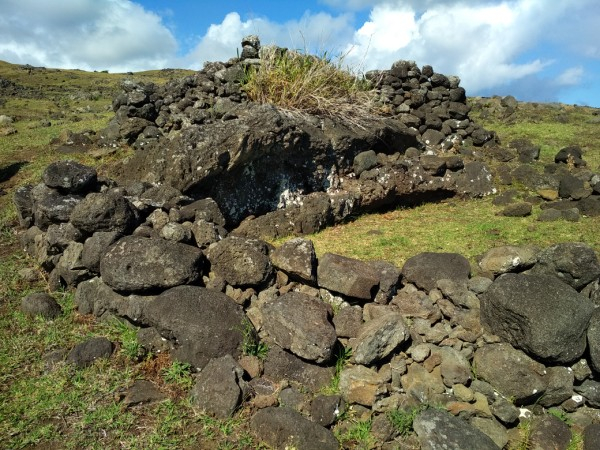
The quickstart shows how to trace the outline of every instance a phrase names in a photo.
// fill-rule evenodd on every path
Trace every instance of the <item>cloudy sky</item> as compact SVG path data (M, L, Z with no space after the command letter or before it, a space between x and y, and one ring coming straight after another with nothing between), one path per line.
M460 77L468 95L513 95L521 100L547 102L552 101L600 107L600 0L312 0L308 1L224 0L0 0L0 61L50 67L121 72L170 67L199 69L205 61L226 60L235 55L244 34L259 34L263 43L322 53L346 55L344 62L358 71L387 68L398 59L412 59L420 66L430 63L437 72Z

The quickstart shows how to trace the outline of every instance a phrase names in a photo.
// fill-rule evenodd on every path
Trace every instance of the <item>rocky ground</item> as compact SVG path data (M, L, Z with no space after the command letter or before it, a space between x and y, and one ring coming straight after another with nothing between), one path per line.
M598 314L600 265L594 248L583 242L566 242L549 246L505 245L490 249L473 265L460 253L423 252L412 256L400 268L386 261L365 262L328 252L317 257L312 241L299 236L275 247L263 239L311 233L362 213L454 197L475 198L498 194L493 201L505 217L523 217L540 207L539 222L592 220L599 213L600 179L590 161L596 161L590 149L574 144L545 155L546 148L525 139L503 143L501 137L477 124L471 114L499 118L505 125L521 112L512 98L468 100L458 80L401 60L389 70L368 74L376 85L382 118L367 117L362 125L287 113L276 108L247 102L239 72L258 63L250 48L242 60L208 64L202 72L163 85L126 82L112 104L114 118L99 132L72 133L54 145L74 154L132 146L135 151L115 168L113 177L70 159L45 166L38 181L18 188L13 195L24 250L43 271L50 292L73 289L75 316L89 321L119 319L135 332L137 360L156 361L164 354L193 370L185 394L194 409L222 421L241 413L255 439L248 446L311 448L596 448L599 437L600 318ZM66 365L82 372L123 351L125 343L98 336L70 346L43 346L49 374ZM125 410L165 400L165 393L151 376L129 384L117 404ZM22 297L20 313L52 321L67 314L52 296L38 292Z

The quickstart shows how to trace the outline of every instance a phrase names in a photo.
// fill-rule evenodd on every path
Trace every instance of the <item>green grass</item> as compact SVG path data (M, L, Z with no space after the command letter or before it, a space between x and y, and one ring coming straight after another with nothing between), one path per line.
M309 237L314 243L318 256L329 252L363 260L383 260L391 262L401 267L407 259L422 252L457 252L468 258L474 269L477 256L496 246L507 245L537 245L543 248L560 242L583 241L600 252L600 237L596 231L596 218L583 218L578 222L559 221L555 222L540 222L535 219L541 210L535 206L532 216L521 218L511 218L496 215L502 208L493 205L490 199L467 200L452 199L441 203L424 205L408 209L401 208L390 212L365 215L351 222L326 229Z
M427 407L423 406L415 406L417 407L412 407L406 410L398 409L393 410L388 412L387 416L390 422L401 436L405 436L409 434L414 431L413 427L413 423L418 414L423 411Z
M341 348L338 352L336 356L335 367L335 371L330 384L323 389L323 394L328 395L335 394L339 393L339 386L341 373L344 368L350 359L352 355L352 348Z
M372 422L369 418L368 420L351 420L349 427L342 432L336 433L336 437L340 443L344 448L350 448L360 450L368 450L372 448L375 443L371 432Z

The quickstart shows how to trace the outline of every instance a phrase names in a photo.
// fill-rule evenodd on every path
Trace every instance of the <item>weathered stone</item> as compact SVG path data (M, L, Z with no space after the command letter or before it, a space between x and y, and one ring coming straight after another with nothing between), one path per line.
M41 293L33 293L24 297L21 302L21 311L26 314L32 316L40 316L46 319L50 319L51 320L56 318L62 314L62 308L53 297L48 294L39 292Z
M34 187L31 192L33 203L33 208L34 224L44 231L50 224L55 223L68 222L72 212L76 205L82 201L82 197L75 194L67 194L63 195L53 189L51 189L42 184Z
M423 411L414 419L413 426L418 437L422 449L431 450L498 450L500 449L491 438L462 419L454 417L446 412L431 408Z
M316 274L317 260L315 250L312 241L301 238L295 238L287 241L271 253L271 260L274 266L282 270L293 279L312 284L316 283Z
M197 281L201 276L204 257L200 249L184 244L171 242L161 239L132 236L126 236L111 246L101 259L100 264L100 272L105 283L117 291L136 292L145 292L166 289L183 284L191 284Z
M340 395L320 395L311 400L310 410L310 414L313 421L322 426L327 427L331 425L345 412L346 408L344 400Z
M334 374L334 367L325 367L310 363L299 358L290 353L286 352L277 345L272 345L269 350L264 362L264 376L269 379L279 382L285 380L293 381L302 385L312 392L315 392L329 385Z
M243 400L246 387L246 383L243 379L244 371L230 354L218 358L211 359L202 370L199 374L193 387L191 393L192 401L199 409L212 416L222 419L229 418L239 406Z
M136 380L131 387L129 387L123 400L123 404L128 407L137 406L137 405L153 403L164 400L169 397L160 391L152 382L145 380Z
M482 162L475 161L466 163L465 164L464 171L457 177L456 188L458 193L462 194L466 194L473 197L482 197L496 193L496 189L493 184L493 178L492 173L488 167Z
M481 319L484 327L508 342L534 356L553 363L569 363L580 357L586 348L586 338L585 334L593 309L591 301L555 277L544 275L506 274L496 280L482 296L481 305Z
M592 379L586 379L579 385L574 386L574 390L578 393L585 397L586 403L590 406L594 408L600 408L600 382L591 380Z
M478 417L472 417L469 422L473 426L491 438L494 443L501 449L505 448L508 442L508 434L506 428L499 423L494 419Z
M263 241L233 236L229 236L211 245L206 252L207 257L211 264L211 270L221 277L228 283L234 286L259 286L264 284L272 275L272 266L268 255L269 251L267 243Z
M540 251L537 247L529 246L499 246L491 249L484 254L478 264L482 271L497 275L509 272L519 272L527 269L533 266L537 261L537 255Z
M115 231L124 234L130 233L138 224L138 218L135 210L131 203L125 197L112 193L91 193L74 207L70 217L71 223L77 228L86 233L92 234L97 231Z
M407 327L401 315L395 312L391 312L371 320L363 325L353 345L353 359L358 364L369 365L386 357L401 344L409 339L410 335Z
M190 243L192 240L192 233L191 228L185 226L181 224L174 222L169 222L161 229L159 235L163 238L169 241L184 243Z
M319 286L351 297L366 300L371 300L375 297L379 283L379 274L373 267L366 263L358 260L327 253L320 258L317 271Z
M402 269L402 274L405 282L410 282L427 291L435 288L438 280L445 279L451 279L458 282L462 281L466 282L470 273L470 265L467 259L461 255L454 253L434 253L426 252L412 257L407 260Z
M573 393L574 377L572 371L568 367L556 366L554 367L548 367L546 370L546 377L547 387L544 396L540 399L538 403L546 408L558 405L572 397Z
M593 313L591 317L587 331L587 339L590 357L590 361L591 365L595 372L600 373L600 309L596 308Z
M97 232L85 240L82 251L81 260L82 265L92 272L98 273L100 270L100 260L109 247L122 237L121 233L114 231L107 232Z
M340 309L334 316L332 320L338 337L346 337L350 338L358 336L363 323L363 310L359 307L346 307Z
M298 412L288 408L280 407L268 407L257 412L250 421L250 426L259 438L270 446L280 449L287 448L294 448L300 450L335 450L339 449L339 443L331 431L307 419Z
M600 447L600 423L595 423L589 425L585 427L583 434L584 445L583 446L583 450L594 450Z
M487 345L477 350L473 360L473 366L478 378L488 382L504 396L514 398L515 404L519 405L531 403L543 395L547 387L547 383L544 377L545 367L541 364L536 362L520 351L515 349L508 344L500 343Z
M273 301L265 304L262 309L265 330L275 341L280 346L303 358L321 363L328 361L332 356L337 337L333 325L329 322L329 318L332 314L331 307L321 300L307 295L295 292L289 292Z
M104 337L95 337L76 345L69 353L66 359L67 363L71 363L80 368L86 367L94 363L97 358L106 358L110 357L113 351L114 347L113 343Z
M339 388L340 392L346 401L351 404L356 403L366 406L372 406L378 398L386 393L385 384L387 378L373 369L360 365L344 367L340 374Z
M588 284L596 279L600 276L600 261L592 248L584 243L570 242L557 244L547 248L539 253L537 264L532 268L531 273L553 275L577 290L580 290Z
M354 159L353 165L353 169L357 178L363 171L371 169L377 165L377 154L372 150L359 153Z
M525 217L531 215L532 211L532 204L527 202L519 202L506 206L499 214L508 217Z
M57 254L63 252L72 241L81 241L83 236L80 231L73 226L69 221L68 223L53 224L48 227L46 234L46 240L48 244L48 251L53 254Z
M58 189L65 193L80 193L88 191L94 188L97 180L97 174L95 169L81 164L75 161L67 160L63 160L49 164L42 174L42 178L47 187Z
M571 432L567 424L558 418L551 415L535 416L531 423L529 439L528 444L532 450L544 450L549 449L566 450L569 446L571 439Z

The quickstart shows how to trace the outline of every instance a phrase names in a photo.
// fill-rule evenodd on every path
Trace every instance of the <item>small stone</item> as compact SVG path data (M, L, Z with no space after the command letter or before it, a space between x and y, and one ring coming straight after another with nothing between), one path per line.
M39 316L51 320L56 318L62 314L62 309L53 297L45 293L34 293L28 295L22 299L21 306L21 310L26 314L30 316Z

